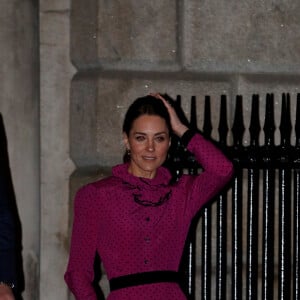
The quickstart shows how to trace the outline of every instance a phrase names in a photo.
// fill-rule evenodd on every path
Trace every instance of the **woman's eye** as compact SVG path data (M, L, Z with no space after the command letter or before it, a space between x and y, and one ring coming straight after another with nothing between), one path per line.
M136 136L135 139L140 142L144 141L145 139L145 137L143 136Z
M165 137L163 136L160 136L156 137L156 139L158 142L162 142L165 141Z

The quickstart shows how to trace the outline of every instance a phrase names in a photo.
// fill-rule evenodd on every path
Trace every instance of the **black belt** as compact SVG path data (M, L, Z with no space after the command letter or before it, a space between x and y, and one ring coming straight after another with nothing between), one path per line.
M174 271L150 271L152 272L147 272L131 274L114 278L112 278L109 282L111 291L124 288L129 287L146 284L158 283L163 282L174 282L179 283L179 276L178 272Z

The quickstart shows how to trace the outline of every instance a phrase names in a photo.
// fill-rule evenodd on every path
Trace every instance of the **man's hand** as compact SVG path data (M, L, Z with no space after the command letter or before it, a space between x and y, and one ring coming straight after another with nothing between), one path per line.
M15 298L11 288L7 285L3 284L0 283L0 300L15 300Z

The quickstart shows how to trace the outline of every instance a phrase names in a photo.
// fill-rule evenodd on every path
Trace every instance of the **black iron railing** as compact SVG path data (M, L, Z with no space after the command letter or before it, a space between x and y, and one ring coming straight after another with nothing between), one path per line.
M253 94L250 123L247 129L250 135L249 144L245 146L243 140L246 128L244 124L242 96L236 96L234 117L231 129L229 129L227 117L227 96L221 96L220 116L218 128L219 138L217 143L235 164L235 176L228 187L200 212L193 222L182 261L183 287L190 299L299 299L300 269L299 261L300 249L300 167L300 93L292 106L296 114L293 126L291 119L291 100L289 94L282 94L279 127L275 125L274 94L267 94L262 97ZM171 168L177 178L184 172L196 173L200 166L195 161L192 155L182 148L178 140L171 150ZM207 138L211 137L212 128L210 96L205 96L204 121L201 131ZM197 119L196 97L191 97L191 117L188 124L198 130ZM196 250L196 237L197 227L200 231L201 241L200 252ZM260 108L263 104L265 108L264 121L260 120ZM275 145L275 135L276 129L280 136L280 145ZM201 282L201 287L195 285L198 274ZM182 103L179 95L176 101L179 108ZM259 143L261 133L264 137L264 143ZM230 135L232 141L231 145L226 144Z

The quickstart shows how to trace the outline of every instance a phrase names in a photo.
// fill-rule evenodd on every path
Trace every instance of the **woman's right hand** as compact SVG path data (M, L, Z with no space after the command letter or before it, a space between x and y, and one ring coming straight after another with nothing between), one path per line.
M181 122L174 108L161 94L157 93L151 93L150 95L162 101L166 107L168 111L170 116L170 120L173 132L178 136L181 137L189 128Z

